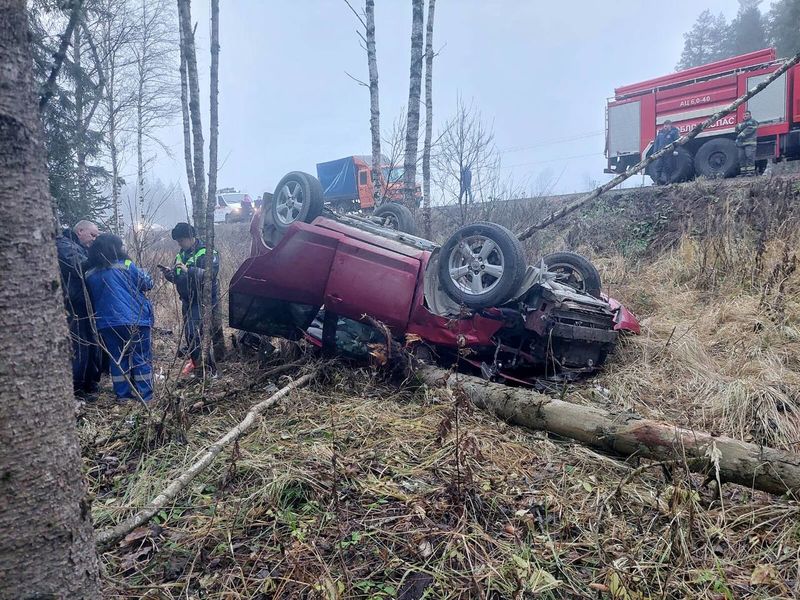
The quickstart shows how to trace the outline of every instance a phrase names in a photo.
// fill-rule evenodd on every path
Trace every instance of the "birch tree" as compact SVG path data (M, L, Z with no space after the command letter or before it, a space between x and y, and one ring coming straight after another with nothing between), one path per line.
M0 340L0 532L0 594L5 598L97 598L101 597L90 505L83 476L81 455L75 426L68 339L54 243L43 130L34 93L33 64L25 0L0 0L0 193Z
M434 56L433 47L433 35L435 0L429 0L426 28L425 43L425 133L422 162L423 178L423 222L424 236L429 239L431 235L431 175L430 166L433 120L432 83L433 61Z
M382 191L380 186L382 161L381 152L379 93L379 85L375 37L374 0L365 0L365 15L366 19L365 28L369 76L370 106L370 125L372 148L371 176L374 189L374 199L376 206L380 203Z
M220 50L219 33L219 0L211 0L211 54L210 77L210 129L209 152L208 195L205 218L206 224L205 242L208 256L212 256L214 251L214 213L216 204L217 184L219 119L218 115L219 77L219 54ZM212 303L212 283L213 269L206 268L203 290L203 311L204 331L210 332L203 337L204 356L208 356L213 339L214 354L217 359L222 359L225 351L221 319L217 308Z
M423 35L424 0L412 0L412 27L408 109L404 167L404 201L410 209L416 210L415 196L416 182L416 169L418 149L421 86Z
M194 195L192 199L192 213L194 225L198 231L204 231L205 226L206 200L206 194L204 156L204 141L202 129L202 119L200 109L200 95L195 42L191 13L191 0L177 0L182 37L181 48L186 65L189 99L189 110L191 126L193 163L192 167L194 180Z
M173 74L175 60L174 13L169 10L168 0L139 0L137 8L138 16L133 51L135 58L136 94L136 111L135 130L136 140L138 197L142 221L146 210L145 203L145 172L147 163L152 159L145 157L147 144L155 144L168 152L157 136L157 132L171 121L176 111L175 99L178 91Z

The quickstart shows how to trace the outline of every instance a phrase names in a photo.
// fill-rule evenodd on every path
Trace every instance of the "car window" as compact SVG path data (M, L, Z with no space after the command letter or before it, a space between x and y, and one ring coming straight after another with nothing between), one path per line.
M366 185L367 183L367 170L363 170L359 172L359 185Z
M224 200L227 204L236 203L240 203L245 199L246 194L242 193L223 193Z
M390 169L387 167L383 167L383 174L384 178L387 183L392 183L397 182L402 180L404 175L404 168L394 168Z
M218 201L218 206L221 207L226 207L227 205L227 204L221 195L217 197Z

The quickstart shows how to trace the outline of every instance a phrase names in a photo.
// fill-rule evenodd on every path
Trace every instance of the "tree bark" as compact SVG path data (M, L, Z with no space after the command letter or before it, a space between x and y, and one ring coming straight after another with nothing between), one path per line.
M475 405L513 424L533 430L542 430L574 440L593 448L623 456L634 456L645 459L686 461L690 469L715 478L715 466L712 456L717 453L719 477L722 482L730 482L776 494L800 494L800 455L755 445L730 438L682 428L628 414L615 414L595 407L580 405L554 399L534 391L491 383L469 376L458 375L457 380L450 372L425 366L417 372L421 380L432 386L446 385L461 389Z
M404 201L411 210L416 211L415 191L416 187L416 168L418 147L421 85L423 34L423 24L424 0L412 0L412 25L409 91L404 168Z
M72 393L68 338L55 249L43 135L34 88L26 6L24 0L0 0L0 205L0 365L0 579L3 598L100 598L98 562L94 545L90 507L81 470L82 463L74 419L75 403Z
M369 76L370 106L370 126L372 145L372 155L371 176L373 184L373 198L376 206L380 203L383 193L380 182L382 181L381 169L382 165L381 150L379 94L379 83L376 51L374 9L374 0L365 0L365 15L366 19L365 28Z
M195 229L201 232L205 229L206 195L204 157L204 142L202 130L202 121L200 109L200 94L195 43L191 20L191 0L178 0L179 16L183 30L182 51L186 57L189 94L189 107L192 127L193 143L193 171L195 175L195 198L193 198L193 217Z
M210 83L210 130L209 153L208 194L206 213L206 235L205 242L208 255L213 256L215 239L214 224L214 214L216 203L218 161L218 142L219 128L218 109L219 75L219 0L211 0L211 46ZM213 269L207 268L205 272L205 278L203 290L204 297L203 310L204 330L211 333L203 337L204 355L208 356L213 341L215 359L223 360L225 352L225 346L221 320L218 309L212 305L212 281Z
M433 33L435 6L435 0L429 0L425 41L425 105L426 109L425 116L425 133L422 162L423 178L423 223L424 237L430 240L431 236L431 183L430 160L431 152L433 119L432 96L432 78L434 53L433 48Z
M193 209L198 203L196 196L196 185L193 167L192 146L191 125L190 120L188 92L188 62L186 54L186 45L184 39L186 35L183 25L183 20L179 18L180 46L180 66L181 100L183 129L184 145L184 154L188 186Z

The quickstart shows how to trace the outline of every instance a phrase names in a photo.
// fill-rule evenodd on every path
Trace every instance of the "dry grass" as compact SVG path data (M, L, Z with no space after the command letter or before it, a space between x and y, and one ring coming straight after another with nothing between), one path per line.
M397 388L371 369L327 367L328 380L292 394L250 434L193 483L177 504L103 555L107 598L486 598L711 599L800 597L800 507L795 503L725 484L719 494L678 465L628 463L496 421L438 390ZM723 228L708 236L684 236L672 251L639 263L617 254L595 257L611 294L633 308L644 322L643 334L623 343L603 374L571 390L569 399L634 410L648 416L796 451L800 437L800 276L790 268L799 237L789 229L755 243L753 236ZM167 387L175 404L189 408L185 437L153 434L152 421L160 422L161 407L151 415L114 409L107 400L86 409L79 423L98 528L113 524L144 503L185 468L205 445L232 427L252 404L264 398L280 380L252 385L264 370L248 359L226 363L221 378L204 387L176 388L170 380L159 382L161 396ZM164 336L157 340L158 370L169 373L175 340ZM240 248L235 234L223 256L223 268L233 271Z
M328 383L294 394L231 454L211 468L172 509L104 555L109 597L188 598L420 598L425 587L428 598L740 598L789 598L798 592L799 507L725 486L722 504L678 467L666 479L658 467L633 473L630 466L574 445L560 443L510 427L462 407L455 430L452 399L433 391L399 392L376 381L371 372L332 371ZM132 452L123 440L98 448L87 445L94 468L89 472L98 526L108 525L141 504L183 470L203 445L229 428L261 393L230 399L232 382L226 377L208 392L222 401L211 412L194 415L187 445L170 443L144 453ZM102 405L83 424L84 439L96 433L97 422L113 422ZM767 568L766 583L750 583L758 568ZM253 375L252 369L242 368L235 379Z

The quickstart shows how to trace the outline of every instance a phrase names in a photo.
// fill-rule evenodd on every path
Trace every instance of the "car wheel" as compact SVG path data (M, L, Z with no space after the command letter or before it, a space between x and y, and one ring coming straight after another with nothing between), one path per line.
M322 213L323 205L323 195L320 183L314 176L299 171L290 173L283 177L276 187L271 208L272 219L275 225L279 230L283 231L296 221L311 222Z
M670 178L669 183L677 183L690 180L694 175L694 160L690 152L682 147L677 148L678 156L675 157L675 169ZM657 176L657 169L658 161L654 161L646 167L645 172L651 179L654 184L658 185Z
M738 150L735 144L732 140L724 138L716 138L705 142L699 149L696 154L694 161L694 165L697 172L702 175L709 178L726 178L735 175L739 167L738 160Z
M416 235L416 225L414 217L411 211L405 206L397 202L390 201L386 201L374 210L373 215L380 223L383 227L412 235Z
M600 297L601 283L600 274L594 265L586 258L576 253L570 252L556 252L546 255L543 259L548 271L557 274L556 281L572 288L595 297Z
M230 224L230 214L226 214L224 218L225 225L226 224Z
M518 239L507 229L494 223L480 222L460 228L445 243L441 248L438 268L440 281L444 290L453 300L470 308L482 308L501 305L510 300L518 290L525 274L525 262L522 247Z

